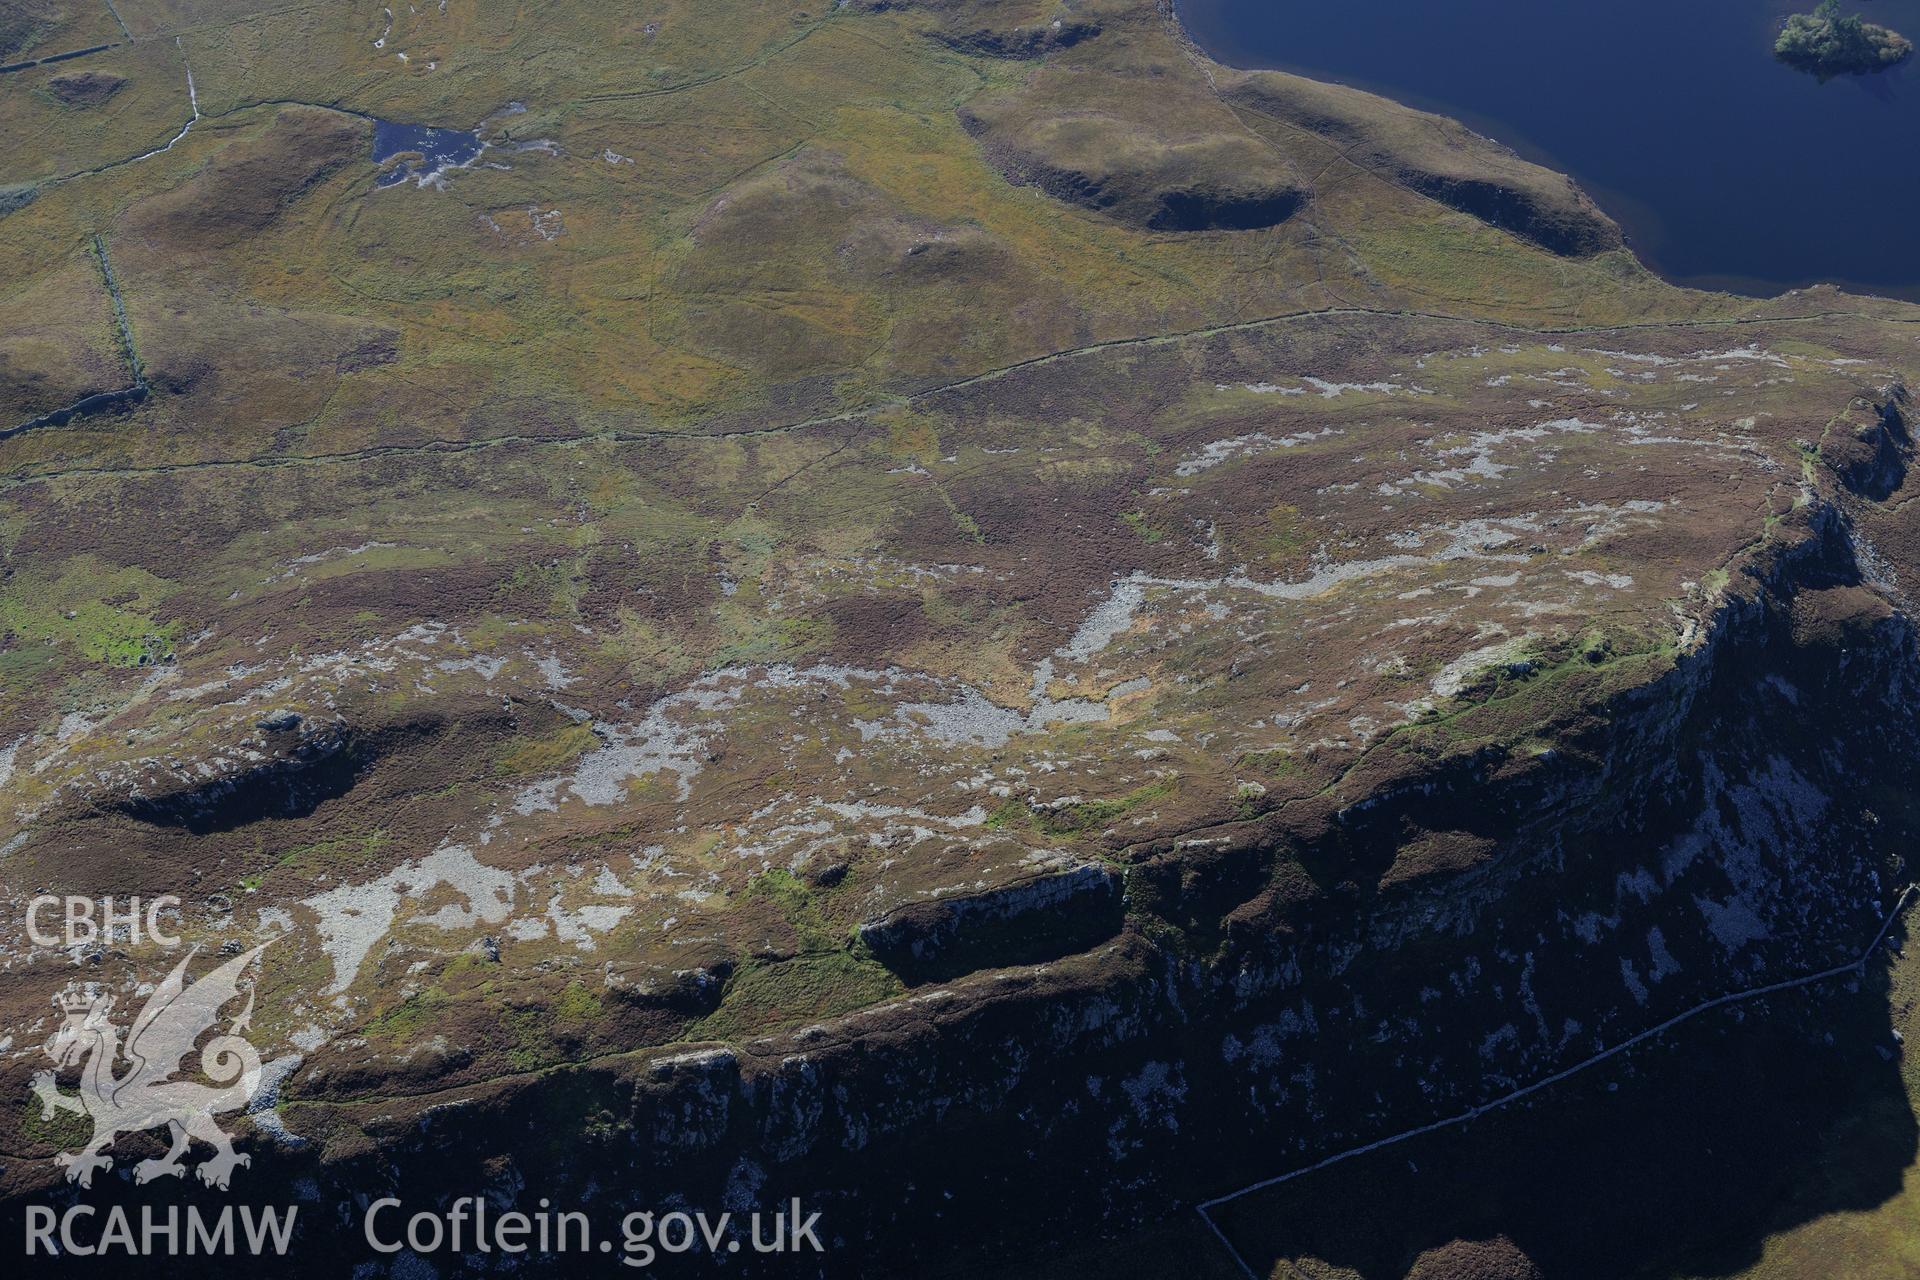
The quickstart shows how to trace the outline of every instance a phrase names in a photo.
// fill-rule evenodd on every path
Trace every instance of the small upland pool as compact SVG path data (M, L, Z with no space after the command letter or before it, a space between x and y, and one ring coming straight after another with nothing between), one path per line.
M376 165L384 165L394 157L417 153L423 157L421 161L405 160L380 175L375 185L385 187L433 174L444 168L465 166L477 158L484 145L476 131L434 127L417 124L376 120L374 129L373 160Z

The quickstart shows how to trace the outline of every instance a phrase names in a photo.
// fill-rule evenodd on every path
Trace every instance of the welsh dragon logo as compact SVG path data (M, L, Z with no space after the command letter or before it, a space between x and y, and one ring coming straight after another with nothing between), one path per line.
M250 986L244 1007L225 1032L209 1041L200 1052L200 1068L218 1087L173 1078L202 1035L217 1024L221 1008L240 995L239 978L272 940L233 958L199 980L188 983L184 958L145 1002L122 1049L119 1030L110 1019L113 997L63 994L55 1002L66 1017L45 1048L61 1069L84 1061L77 1096L60 1092L53 1071L38 1072L31 1084L47 1120L59 1109L90 1117L95 1128L91 1139L81 1150L54 1156L69 1180L88 1188L95 1171L113 1167L106 1151L120 1135L167 1126L172 1148L162 1157L142 1161L133 1169L137 1184L186 1172L181 1160L193 1139L214 1147L215 1155L198 1165L197 1174L206 1185L227 1189L234 1168L250 1164L250 1157L234 1152L229 1136L213 1117L241 1109L259 1092L262 1079L261 1057L243 1037L254 1008ZM122 1057L128 1065L123 1074L117 1071Z

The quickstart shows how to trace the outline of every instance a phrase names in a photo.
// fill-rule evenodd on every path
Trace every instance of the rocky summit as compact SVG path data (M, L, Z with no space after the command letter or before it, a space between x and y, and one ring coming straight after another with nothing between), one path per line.
M1907 504L1920 307L1817 287L1761 299L1666 284L1579 186L1461 124L1350 87L1215 64L1150 0L669 0L580 4L16 0L0 17L0 1241L22 1276L79 1274L110 1213L298 1211L284 1249L141 1250L142 1273L387 1277L658 1273L749 1276L1874 1277L1914 1265L1917 1076L1900 1047L1920 982L1902 956L1920 706L1909 584L1920 580L1920 510ZM472 1224L553 1210L594 1223L598 1245L510 1250ZM674 1249L670 1217L732 1213L711 1240Z

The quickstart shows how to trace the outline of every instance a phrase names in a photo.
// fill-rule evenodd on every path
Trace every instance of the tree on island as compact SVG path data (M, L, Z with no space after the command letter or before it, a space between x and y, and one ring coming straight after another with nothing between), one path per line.
M1814 74L1823 80L1839 74L1864 74L1882 70L1904 61L1912 53L1912 45L1905 37L1885 27L1866 22L1858 14L1842 14L1839 0L1822 0L1813 13L1789 15L1775 44L1775 56L1785 63Z

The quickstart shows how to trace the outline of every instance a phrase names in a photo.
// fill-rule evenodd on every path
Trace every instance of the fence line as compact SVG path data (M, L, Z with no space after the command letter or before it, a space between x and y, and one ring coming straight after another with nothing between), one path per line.
M1807 975L1711 998L1557 1072L1460 1113L1332 1154L1308 1165L1254 1183L1196 1205L1196 1210L1212 1234L1219 1239L1248 1280L1261 1280L1211 1216L1212 1209L1255 1192L1280 1185L1347 1160L1468 1121L1558 1083L1629 1050L1702 1013L1717 1008L1819 983L1850 973L1864 974L1867 962L1879 948L1894 923L1905 910L1920 883L1909 883L1902 891L1873 938L1856 959Z

